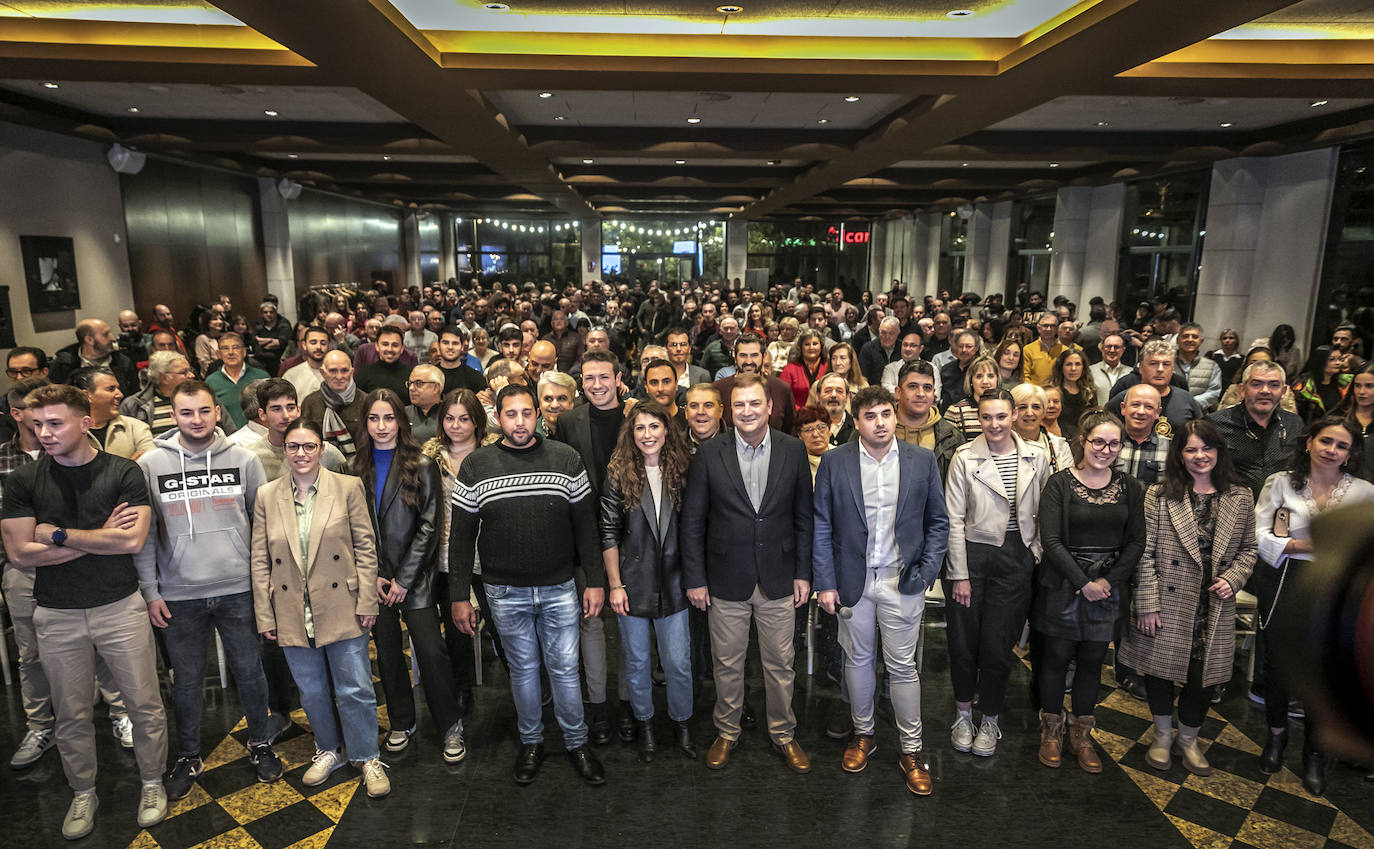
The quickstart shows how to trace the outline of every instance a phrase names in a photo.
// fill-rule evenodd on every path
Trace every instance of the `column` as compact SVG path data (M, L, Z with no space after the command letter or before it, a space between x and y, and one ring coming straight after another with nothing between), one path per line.
M401 219L400 234L400 249L398 259L398 270L397 293L412 285L423 286L420 270L420 249L418 213L412 209L404 213Z
M969 220L964 273L960 288L961 292L968 291L983 294L986 286L991 232L991 209L988 203L979 203L974 205L972 216Z
M993 293L1007 294L1012 233L1013 201L1003 201L991 205L985 280L981 289L973 290L985 298Z
M267 285L267 291L278 298L280 315L293 323L297 320L297 299L289 219L286 201L277 190L277 182L273 178L259 177L262 237Z
M923 249L916 257L917 261L908 284L908 294L920 299L926 294L935 294L939 287L939 267L943 226L943 213L933 212L921 215L918 223L916 245Z
M1065 187L1057 192L1049 283L1046 302L1050 302L1061 293L1077 304L1081 298L1092 189L1088 187Z
M1114 300L1117 284L1126 187L1123 182L1092 188L1079 308L1079 315L1086 321L1088 302L1094 297L1100 297L1109 303Z
M456 264L456 249L454 229L455 225L455 216L450 212L444 212L439 214L439 227L440 237L438 282L440 286L447 287L447 281L451 278L457 279Z
M747 273L748 240L747 235L748 221L732 217L725 220L725 249L726 285L733 285L733 281L738 278L744 283Z
M592 217L579 219L580 248L582 260L581 267L582 283L586 283L602 279L601 256L602 244L601 219Z
M900 219L876 220L870 226L869 259L867 279L861 282L860 289L875 292L883 290L886 281L890 279L894 251L900 256L901 242L899 233Z

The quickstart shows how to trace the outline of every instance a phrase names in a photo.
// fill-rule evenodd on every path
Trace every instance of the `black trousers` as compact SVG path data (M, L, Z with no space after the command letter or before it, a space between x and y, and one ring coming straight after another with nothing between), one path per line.
M401 617L405 617L428 707L441 736L460 718L460 714L449 656L441 635L436 606L401 611L382 605L373 630L380 676L386 700L391 730L412 729L416 724L415 702L410 679L410 668L403 653Z
M1212 693L1212 687L1202 687L1203 661L1195 658L1190 661L1187 680L1178 697L1178 717L1181 725L1199 728L1205 719ZM1146 674L1144 680L1149 708L1153 716L1166 716L1172 713L1174 698L1174 682Z
M439 616L454 682L459 691L470 691L476 681L473 645L473 637L460 631L452 620L451 612L453 599L449 591L450 586L447 573L437 572L434 577L434 590L436 598L440 599Z
M1101 668L1107 652L1108 642L1077 641L1040 634L1038 640L1040 647L1039 657L1032 662L1038 664L1039 702L1041 708L1052 714L1062 712L1064 682L1070 662L1076 661L1072 690L1072 709L1075 716L1091 716L1097 703L1100 686Z
M1295 613L1292 603L1292 589L1305 562L1289 559L1287 566L1288 573L1281 592L1280 583L1284 570L1274 568L1262 561L1257 562L1253 574L1260 615L1267 628L1258 630L1257 638L1258 650L1263 649L1260 659L1263 675L1263 686L1266 719L1270 728L1287 728L1289 723L1288 709L1291 697L1288 680L1284 670L1278 666L1275 652L1267 645L1272 630L1276 633L1280 623ZM1304 720L1310 727L1311 717Z
M944 583L951 678L956 702L970 702L977 693L980 707L985 715L999 716L1005 700L1006 688L1014 658L1012 650L1021 635L1030 605L1034 559L1018 534L1008 533L1003 545L996 546L970 542L966 544L971 600L968 608L954 601L951 581Z

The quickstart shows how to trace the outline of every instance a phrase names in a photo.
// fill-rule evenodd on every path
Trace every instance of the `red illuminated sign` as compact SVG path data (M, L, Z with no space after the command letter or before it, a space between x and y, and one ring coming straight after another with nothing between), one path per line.
M829 240L839 242L842 244L868 244L870 237L869 231L864 231L848 230L842 225L838 227L831 225L827 231L827 236Z

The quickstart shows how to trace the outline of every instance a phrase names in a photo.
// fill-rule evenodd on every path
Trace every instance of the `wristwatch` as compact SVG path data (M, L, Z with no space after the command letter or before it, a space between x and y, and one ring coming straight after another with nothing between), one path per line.
M64 546L68 536L66 529L58 527L51 534L53 544L59 547Z

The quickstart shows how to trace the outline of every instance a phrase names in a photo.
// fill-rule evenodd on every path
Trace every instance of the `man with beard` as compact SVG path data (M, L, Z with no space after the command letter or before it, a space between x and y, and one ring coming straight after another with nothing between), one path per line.
M412 367L402 361L401 355L406 349L404 343L404 332L394 325L384 325L379 331L375 345L379 360L357 371L356 376L358 387L365 393L381 388L390 389L402 398L408 397L407 381Z
M815 392L829 418L830 431L829 442L833 448L847 443L855 436L853 420L849 410L850 390L847 379L841 374L827 373L818 382Z
M316 391L323 382L321 372L323 360L330 347L330 339L328 331L322 327L313 326L306 329L302 352L303 358L301 362L287 370L282 376L295 386L299 397L304 397Z
M364 393L359 392L353 378L354 371L350 357L340 349L326 353L322 365L323 381L319 389L304 398L300 405L301 415L308 421L321 422L325 442L334 445L350 463L356 451L353 435L359 432L363 415Z
M108 324L100 319L84 319L76 324L76 343L67 346L57 352L50 365L50 379L54 383L66 383L72 372L81 367L100 366L109 368L119 381L120 387L126 396L136 393L140 388L137 370L132 360L122 352L115 350L115 339Z
M253 351L265 370L270 374L276 374L279 368L284 350L292 338L292 328L291 323L281 318L276 304L271 301L264 301L260 308L261 320L253 325Z
M151 345L151 334L144 333L141 319L134 310L122 310L118 316L120 335L118 339L118 348L134 362L136 367L140 367L148 358Z
M895 432L898 439L932 451L939 465L942 481L947 472L950 460L955 450L964 441L961 432L941 416L936 407L939 386L932 364L919 358L903 365L897 379Z
M443 327L439 335L438 348L440 360L438 366L443 375L443 395L457 388L466 388L476 393L487 388L487 382L475 365L476 360L467 353L468 336L461 328L455 325Z
M726 424L732 426L732 411L731 398L734 387L734 374L757 374L764 377L767 395L771 403L769 427L791 434L793 427L795 408L791 387L779 378L771 375L763 375L763 340L755 334L747 333L740 336L734 347L735 359L734 373L716 380L713 384L721 396L725 414Z

